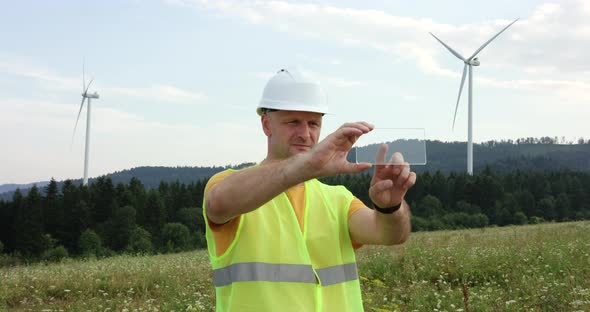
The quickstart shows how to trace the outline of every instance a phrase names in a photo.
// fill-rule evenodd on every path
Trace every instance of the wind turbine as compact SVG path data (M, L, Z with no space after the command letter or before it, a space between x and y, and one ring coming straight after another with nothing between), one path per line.
M72 137L72 142L74 137L74 136L79 119L84 105L85 100L87 99L87 116L86 131L85 148L84 171L83 185L88 185L88 171L89 149L90 137L91 115L91 99L98 99L99 97L98 93L88 93L88 90L94 79L91 79L87 86L85 82L84 63L83 65L83 78L82 99L81 103L80 108L74 129Z
M429 33L455 56L464 62L464 65L461 82L453 120L453 130L454 128L459 102L467 71L469 68L468 98L468 134L467 157L467 171L469 175L473 175L473 157L472 114L472 104L473 82L473 66L479 66L480 62L476 56L480 52L492 41L513 24L518 20L518 18L505 27L498 33L486 42L469 57L465 58L446 44L432 33Z

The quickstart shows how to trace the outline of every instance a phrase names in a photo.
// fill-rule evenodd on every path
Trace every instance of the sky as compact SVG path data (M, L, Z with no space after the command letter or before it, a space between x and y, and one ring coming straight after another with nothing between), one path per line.
M338 0L290 1L123 0L119 1L0 1L0 184L81 178L83 173L86 109L73 135L81 99L83 62L86 81L94 79L89 91L99 93L100 99L92 101L89 177L93 177L139 166L219 166L261 161L266 156L266 140L255 111L267 80L280 68L296 68L319 81L327 94L330 113L323 118L322 138L346 122L364 120L383 128L424 128L428 140L467 141L467 93L464 89L454 129L452 125L463 64L431 36L431 32L466 57L513 20L520 19L477 55L482 65L474 68L473 129L474 142L548 136L576 140L590 135L590 1L462 1L342 1Z

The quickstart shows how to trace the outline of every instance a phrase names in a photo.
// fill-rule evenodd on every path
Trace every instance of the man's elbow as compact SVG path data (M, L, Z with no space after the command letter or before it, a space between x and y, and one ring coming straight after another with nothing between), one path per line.
M398 232L392 234L394 235L388 235L384 240L384 245L390 246L403 244L408 240L410 233L410 229L408 228L409 229Z
M406 233L405 233L399 237L397 239L394 244L394 245L398 245L403 244L408 240L410 234L409 231Z
M205 207L207 219L212 222L216 224L225 224L228 220L227 211L224 210L222 204L217 200L215 196L211 196L206 199ZM215 194L210 194L213 195Z

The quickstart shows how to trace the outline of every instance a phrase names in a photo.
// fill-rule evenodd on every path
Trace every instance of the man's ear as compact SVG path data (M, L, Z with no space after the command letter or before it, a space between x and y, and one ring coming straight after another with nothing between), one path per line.
M270 137L272 133L270 126L270 118L267 113L265 113L261 115L261 121L262 127L264 132L267 137Z

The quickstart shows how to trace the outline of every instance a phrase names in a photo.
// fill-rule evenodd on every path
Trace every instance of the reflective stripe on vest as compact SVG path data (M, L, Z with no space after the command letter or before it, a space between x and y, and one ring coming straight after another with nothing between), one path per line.
M250 262L246 263L237 263L213 271L213 282L216 287L221 287L235 282L246 281L294 282L301 283L316 283L315 275L311 265L293 264L277 264L258 262ZM358 279L358 274L355 262L346 264L333 266L316 270L322 286L326 286Z
M358 274L357 270L356 263L347 263L349 264L338 265L320 269L316 270L321 282L322 286L326 286L358 279Z

